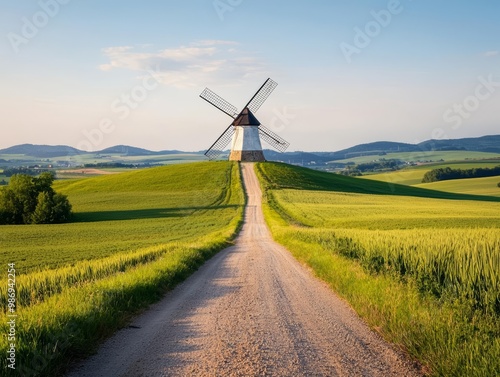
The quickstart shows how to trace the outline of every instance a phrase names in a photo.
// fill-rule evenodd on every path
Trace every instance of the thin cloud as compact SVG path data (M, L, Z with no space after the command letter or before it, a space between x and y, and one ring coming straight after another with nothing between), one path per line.
M205 85L216 82L220 85L228 84L264 72L265 68L263 63L257 58L238 49L238 43L232 41L212 40L195 41L187 46L183 46L151 52L145 51L145 48L126 46L109 47L102 50L104 56L108 58L109 62L98 67L104 71L110 71L116 69L124 69L138 72L155 71L155 77L165 85L179 87L189 87Z
M493 51L489 51L485 52L484 56L487 57L491 57L498 56L500 53L500 51L496 50L491 50Z
M199 46L206 46L225 45L238 45L238 43L234 41L216 40L203 40L194 42L193 43L192 45Z

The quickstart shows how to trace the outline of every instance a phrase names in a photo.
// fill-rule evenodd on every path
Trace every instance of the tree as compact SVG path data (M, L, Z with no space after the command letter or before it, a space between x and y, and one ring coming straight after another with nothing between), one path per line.
M56 192L52 198L52 213L51 215L55 222L61 223L70 221L72 212L71 213L72 208L70 203L65 195Z
M0 224L46 224L66 222L70 220L71 214L71 206L66 196L55 192L51 186L54 180L54 176L50 173L46 172L41 174L38 178L34 178L27 175L19 174L13 176L8 187L0 192Z
M36 197L33 179L27 175L13 175L8 186L4 191L3 199L1 207L4 208L4 212L9 212L8 218L11 220L6 223L15 224L29 223L29 217L36 207Z
M50 196L48 192L43 192L43 191L39 193L37 200L37 205L31 217L31 222L35 224L41 224L45 222L52 222L52 208L53 204Z

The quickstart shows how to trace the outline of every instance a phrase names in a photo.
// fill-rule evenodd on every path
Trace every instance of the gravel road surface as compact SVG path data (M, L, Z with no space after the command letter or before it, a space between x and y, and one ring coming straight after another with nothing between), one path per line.
M261 192L252 164L243 164L242 168L248 199L244 226L234 245L217 254L194 274L146 312L135 319L128 328L121 330L101 346L98 353L73 369L68 377L160 376L419 376L418 372L410 361L365 325L348 305L293 258L287 250L273 241L263 218L261 206Z

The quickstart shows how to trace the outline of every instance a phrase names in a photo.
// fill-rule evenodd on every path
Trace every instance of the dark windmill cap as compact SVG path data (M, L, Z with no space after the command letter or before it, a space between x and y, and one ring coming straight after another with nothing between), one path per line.
M260 126L260 123L250 110L246 107L235 120L233 123L233 126Z

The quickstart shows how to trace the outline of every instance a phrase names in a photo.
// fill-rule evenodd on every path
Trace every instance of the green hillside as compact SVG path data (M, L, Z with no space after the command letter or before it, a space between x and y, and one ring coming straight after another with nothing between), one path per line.
M147 169L125 173L77 180L57 181L53 187L68 196L75 214L73 223L48 226L39 225L27 226L2 226L0 236L1 247L0 260L4 264L16 259L20 271L27 272L35 268L53 268L78 261L105 257L118 253L128 253L144 247L174 242L190 242L226 228L242 212L243 198L237 191L240 184L236 165L228 162L215 163L195 163Z
M500 239L498 235L500 224L500 197L458 194L325 173L283 164L267 163L258 165L258 172L265 191L265 215L274 238L286 247L300 261L309 267L334 290L351 304L359 315L386 338L399 345L425 365L431 376L487 376L500 369L500 284L498 267L500 260ZM445 182L439 182L425 187L442 188Z
M408 196L461 200L500 201L499 198L488 197L477 195L464 195L419 188L393 183L362 179L317 171L305 168L279 163L268 163L259 165L259 169L264 177L269 189L282 189L315 190L353 193L385 195Z
M388 159L397 159L409 162L424 162L457 161L462 161L467 159L471 160L500 158L499 153L484 152L460 150L461 151L426 151L390 153L382 156L378 155L369 155L334 161L344 163L353 162L357 164L366 163L383 158Z
M500 176L493 177L454 180L449 180L415 185L418 187L435 190L458 193L479 195L494 196L500 197L500 187L497 186L500 182Z
M16 324L16 376L62 376L68 363L92 353L100 342L126 324L132 316L162 297L164 293L186 278L215 253L228 245L237 232L242 221L244 198L238 164L227 162L215 163L196 163L164 167L100 177L56 182L55 189L67 194L74 207L75 223L51 225L0 226L0 260L3 265L14 264L16 271L16 315L20 319ZM0 333L8 334L7 272L0 279ZM0 351L5 355L10 346L6 337L0 337ZM0 370L7 370L7 361L4 356L0 361ZM32 363L41 359L43 363Z
M427 171L431 170L431 168L425 169L420 169L413 168L409 169L372 174L366 174L357 178L380 181L395 184L399 184L411 186L422 182L423 177Z
M445 163L437 163L421 165L401 170L384 172L380 173L363 175L361 178L366 179L395 183L406 185L416 185L421 183L425 173L433 169L450 167L454 169L461 169L486 168L493 168L500 165L500 160L481 160L476 162L466 161L453 161ZM476 193L472 192L468 192L471 194L481 194L478 192Z

